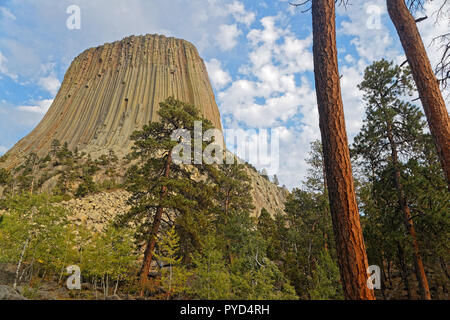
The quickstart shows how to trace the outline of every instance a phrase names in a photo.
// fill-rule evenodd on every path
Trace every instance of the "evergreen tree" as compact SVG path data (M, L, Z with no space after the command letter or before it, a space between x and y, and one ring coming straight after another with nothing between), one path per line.
M275 174L273 178L273 183L278 186L279 184L279 180L276 174Z
M83 183L79 185L75 193L75 197L80 198L84 197L97 191L97 188L93 180L92 176L88 175L83 177Z
M5 185L9 185L11 182L12 176L11 178L11 173L7 170L3 168L1 168L0 171L0 186Z
M278 257L278 249L280 248L279 239L277 232L277 227L275 223L275 220L271 217L269 212L264 208L262 208L258 221L257 227L262 236L266 240L267 246L267 255L270 259L275 261Z
M355 138L355 152L371 165L366 170L375 170L375 173L388 170L392 172L392 177L397 193L398 206L403 215L404 223L407 231L410 235L414 255L415 267L423 299L430 299L429 287L418 244L416 232L413 222L410 208L403 184L402 173L404 169L401 160L402 156L406 157L417 149L425 125L422 119L423 115L418 108L407 102L400 100L401 96L410 92L412 88L411 78L409 69L396 66L385 60L381 60L374 63L366 69L363 82L358 86L364 93L364 99L367 103L366 118L360 133Z
M147 239L143 262L140 274L140 282L143 289L145 287L152 260L160 226L165 213L167 219L171 219L169 210L177 212L183 215L181 224L192 226L196 221L189 214L195 214L200 215L205 210L198 210L202 205L205 209L209 204L207 198L202 198L202 190L205 184L194 180L195 170L182 164L178 164L173 161L173 148L182 142L181 136L178 141L173 141L172 134L177 130L186 129L189 133L194 132L194 123L201 120L203 131L212 127L211 123L200 116L198 109L191 105L178 101L173 98L169 98L161 103L159 112L160 121L150 123L141 130L134 132L131 138L134 142L132 158L139 159L139 164L132 167L128 172L129 184L128 190L133 193L130 202L134 207L126 215L122 216L121 223L133 221L138 225L138 231ZM184 154L193 163L194 153ZM194 145L189 138L188 144Z
M223 300L232 298L231 289L232 291L232 285L229 272L226 266L222 251L216 247L214 237L210 237L205 243L202 252L196 251L192 257L192 262L194 266L193 273L194 274L190 290L194 298L212 300Z
M174 226L168 230L162 238L159 244L159 253L155 253L155 257L163 264L167 266L162 270L161 283L166 293L166 298L168 299L179 296L179 295L184 293L188 290L187 283L188 279L191 275L191 274L182 263L182 258L179 253L180 245L180 238L177 234Z
M319 255L316 268L313 272L311 283L311 292L310 290L311 299L316 300L337 300L343 298L340 282L338 265L336 263L332 258L328 250L322 250Z
M261 172L261 176L266 179L269 180L268 173L266 169L264 167Z
M325 298L325 292L331 293L327 298L342 296L342 288L339 282L339 273L327 278L320 276L327 270L338 270L336 262L336 253L334 243L328 235L332 233L331 220L323 168L324 168L321 145L318 141L311 143L311 152L307 161L310 165L303 189L294 189L285 204L285 215L276 215L275 220L270 217L267 211L263 209L258 220L258 228L267 242L268 257L274 261L281 263L281 270L289 279L299 296L304 299L313 298L320 298L318 292L322 292ZM334 269L329 266L333 264ZM338 280L337 282L329 279Z
M442 167L450 191L450 118L437 80L429 59L423 42L417 27L415 19L407 7L405 1L397 0L386 0L389 15L397 31L413 75L426 116L431 134L435 143L436 151L439 156ZM416 1L419 7L423 1ZM445 1L440 8L442 9L447 1ZM448 51L448 47L445 51L444 56Z

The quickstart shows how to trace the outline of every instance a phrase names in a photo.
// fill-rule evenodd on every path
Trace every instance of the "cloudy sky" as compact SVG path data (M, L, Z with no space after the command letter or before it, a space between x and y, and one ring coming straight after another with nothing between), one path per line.
M320 137L313 73L311 12L302 13L303 8L293 8L284 0L105 0L0 0L0 154L4 153L29 132L40 120L48 109L73 58L86 49L133 35L156 33L186 39L197 47L207 66L221 114L224 128L235 129L268 129L277 128L280 133L280 160L277 172L280 182L290 188L300 185L307 168L305 162L310 142ZM364 115L364 107L357 85L362 79L364 68L373 61L384 57L399 63L405 60L398 38L387 14L384 0L355 1L345 9L339 7L337 20L339 59L347 128L350 140L359 131ZM439 48L431 43L432 38L449 30L448 21L436 24L434 14L440 0L426 6L427 20L418 24L433 65L439 57ZM66 27L67 7L77 5L81 10L81 30L71 30Z

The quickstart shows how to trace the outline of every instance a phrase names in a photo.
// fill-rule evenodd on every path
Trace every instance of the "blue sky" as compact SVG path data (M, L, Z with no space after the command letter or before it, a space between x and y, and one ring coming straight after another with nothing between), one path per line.
M300 185L307 168L305 161L311 141L320 137L312 68L311 12L301 13L301 9L290 7L287 1L241 0L124 0L0 0L0 154L5 152L29 132L40 121L50 105L73 58L87 48L118 40L130 35L157 33L185 39L196 45L208 68L225 128L258 129L280 128L280 164L276 172L282 184L286 184L289 188ZM362 79L363 69L375 59L386 58L401 63L404 59L398 38L388 17L383 0L355 1L347 9L339 8L337 19L339 60L347 128L350 139L359 131L364 115L364 107L357 85ZM439 57L438 47L431 45L431 38L449 29L448 23L435 24L433 13L439 1L426 6L426 13L430 18L418 25L433 64ZM66 28L67 8L71 5L78 5L81 10L81 30L70 30Z

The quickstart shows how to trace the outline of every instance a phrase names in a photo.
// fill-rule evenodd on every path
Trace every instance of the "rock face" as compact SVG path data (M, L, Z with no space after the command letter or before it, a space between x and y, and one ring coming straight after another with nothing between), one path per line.
M213 123L217 129L222 130L220 115L205 65L194 46L187 41L158 35L130 36L122 40L87 50L74 59L66 74L56 98L43 119L33 131L14 146L5 156L0 166L11 169L22 163L26 155L34 152L40 157L45 157L51 149L51 145L54 139L67 144L70 150L76 149L89 155L94 159L113 150L120 159L129 153L132 145L131 134L151 121L158 121L159 103L170 96L197 106L203 115ZM121 191L110 195L102 194L86 199L66 204L82 222L86 220L99 229L104 225L106 218L113 216L126 208L127 193ZM287 191L276 186L253 170L247 169L252 180L255 210L253 215L258 216L263 206L273 215L283 211ZM48 191L56 184L57 176L46 182ZM0 197L4 190L0 189Z
M66 74L60 89L53 103L42 121L30 134L20 141L8 152L7 165L10 168L19 163L23 156L32 152L44 157L51 148L52 140L57 139L62 143L67 142L70 149L76 148L90 154L95 158L111 149L119 155L125 155L130 150L131 144L129 137L133 132L149 122L158 120L157 112L159 108L159 103L170 96L197 106L205 117L211 121L217 128L221 129L220 115L210 83L206 68L195 47L187 41L158 35L131 36L120 41L89 49L82 53L73 61Z
M112 192L103 192L80 199L73 199L69 201L61 203L63 207L73 214L68 218L71 222L77 225L83 225L88 227L97 232L102 232L104 229L115 217L128 211L131 207L126 203L130 196L130 194L124 190L117 190Z
M254 207L253 216L259 217L262 209L265 208L269 213L272 217L279 213L283 213L285 207L284 203L285 203L289 194L288 190L280 187L269 181L254 170L249 168L247 172L251 180L251 184L253 189L252 194Z
M0 285L0 300L27 300L26 298L21 295L15 290L11 287L4 285Z
M74 224L87 226L96 232L102 232L107 225L116 217L128 211L131 207L127 202L131 194L124 190L117 190L113 191L97 193L80 199L72 199L60 204L71 213L69 220ZM253 170L248 168L247 172L250 177L253 188L252 196L255 208L251 216L258 217L263 207L273 216L283 212L284 208L284 203L289 193L288 191L269 182L263 177Z

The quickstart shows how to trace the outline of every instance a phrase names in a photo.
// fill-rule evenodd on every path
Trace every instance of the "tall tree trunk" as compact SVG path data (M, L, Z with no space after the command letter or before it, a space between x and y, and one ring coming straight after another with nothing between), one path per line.
M167 195L168 191L167 186L162 186L160 196L159 205L156 212L154 219L150 236L148 240L144 255L143 263L140 272L140 278L141 290L140 295L143 296L145 288L147 282L152 260L157 237L161 223L162 216L164 209L161 203ZM170 174L170 166L172 162L172 151L170 151L166 160L164 170L164 177L168 178Z
M316 90L320 121L323 150L331 212L342 285L346 299L364 299L371 300L375 299L373 291L368 288L367 283L368 276L367 272L368 264L356 200L349 153L348 141L346 132L338 68L336 43L335 0L312 0L312 6L314 66Z
M328 251L328 235L326 229L327 224L326 223L328 216L329 216L327 212L325 212L324 211L322 225L323 223L323 230L324 248L327 253ZM328 189L326 179L326 172L324 160L323 151L322 149L322 155L321 153L322 158L321 165L322 169L323 181L323 194L326 195L328 194Z
M388 138L391 148L392 160L395 171L395 182L398 195L399 206L403 214L404 222L407 232L409 233L414 254L414 259L415 269L422 299L427 300L431 299L428 283L419 249L417 238L412 218L405 194L404 193L403 186L401 182L401 174L399 166L398 154L396 144L393 137L391 124L388 121L387 126L387 132Z
M385 283L387 279L385 268L385 260L383 251L382 251L380 256L381 256L380 262L381 276L381 288L382 296L384 300L387 300L386 291L386 285Z
M397 245L399 262L401 270L400 269L402 279L405 286L405 290L407 291L407 296L408 300L411 300L412 296L408 278L408 272L403 250L399 242L397 242Z
M387 0L387 6L390 17L396 29L399 36L414 78L419 94L435 144L443 170L446 176L449 189L450 189L450 120L438 82L436 78L429 60L422 40L414 19L407 7L404 0Z

